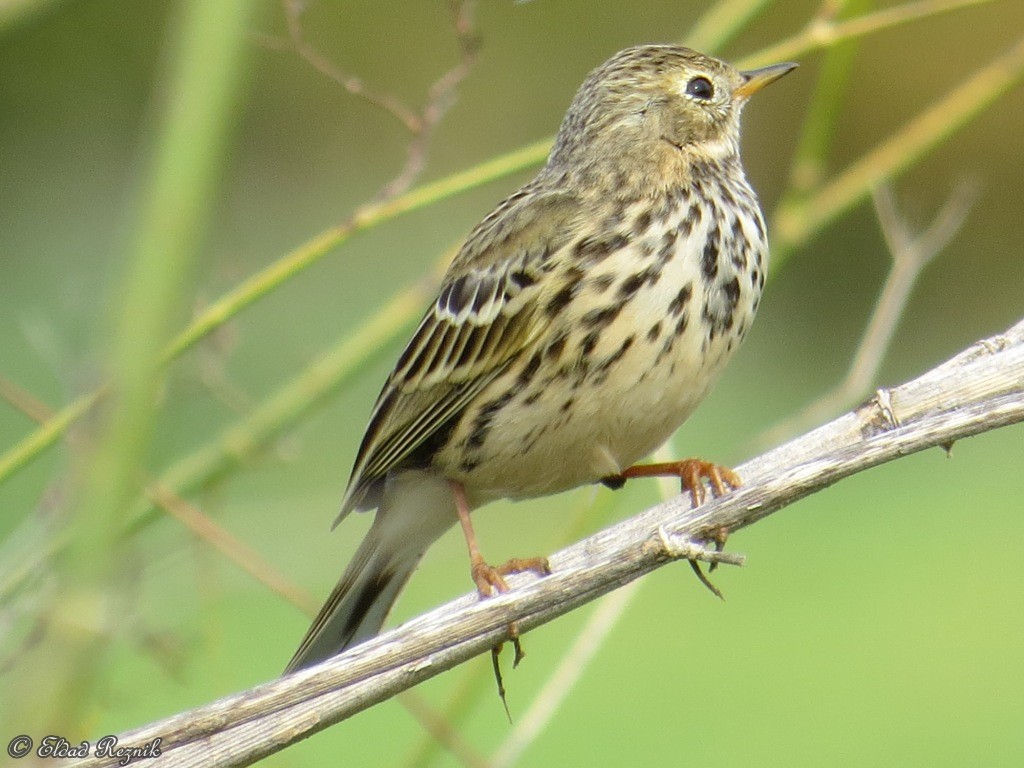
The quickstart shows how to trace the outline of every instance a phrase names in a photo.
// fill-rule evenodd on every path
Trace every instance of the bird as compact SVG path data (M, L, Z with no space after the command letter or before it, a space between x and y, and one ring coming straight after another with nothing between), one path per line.
M431 543L459 522L469 550L472 578L481 597L508 590L504 576L521 571L550 572L546 558L525 558L492 567L480 553L469 514L493 500L541 497L597 482L615 488L634 476L677 475L697 506L705 497L706 483L717 496L741 483L733 471L698 458L653 465L636 464L668 439L699 405L748 331L762 296L768 260L767 226L740 161L740 114L749 97L797 67L789 62L746 71L684 46L651 44L626 48L592 71L575 94L546 162L535 178L501 202L467 236L444 275L437 294L393 368L372 410L335 526L354 510L377 510L367 534L287 666L285 675L314 665L378 634L392 605Z

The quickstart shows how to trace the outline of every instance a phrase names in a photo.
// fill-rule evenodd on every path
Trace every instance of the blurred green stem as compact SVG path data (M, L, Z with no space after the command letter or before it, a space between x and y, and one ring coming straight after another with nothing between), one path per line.
M770 4L773 0L720 0L704 13L683 38L682 43L698 50L711 53L719 49L737 34L744 29L747 24Z
M53 614L61 620L54 634L60 648L52 657L60 669L52 672L61 690L50 700L59 709L49 720L56 733L73 734L81 730L105 647L124 617L118 578L123 557L116 551L124 517L137 491L139 471L148 452L153 431L161 352L179 313L201 238L211 215L221 163L241 81L249 21L258 0L185 0L181 7L166 86L166 102L161 105L162 127L152 160L127 273L113 323L113 344L108 357L109 391L98 429L96 448L83 468L80 502L71 523L69 546L60 565L63 587ZM86 407L94 398L78 401Z
M741 63L742 68L758 66L798 58L816 50L826 50L841 42L854 39L920 19L967 7L993 3L997 0L921 0L891 7L839 22L820 16L815 19L803 30L789 39L764 49Z
M1006 53L977 72L842 172L807 199L788 202L777 210L773 254L774 265L779 266L792 251L802 245L829 222L868 196L873 188L886 179L908 168L922 156L972 119L1018 81L1024 73L1024 37Z
M792 165L788 188L782 205L790 201L803 199L822 182L835 131L839 123L837 116L846 93L846 84L851 73L857 41L848 40L834 46L826 52L814 93L810 100L807 113ZM866 12L870 7L871 0L836 0L835 6L827 9L833 13Z
M189 454L161 475L158 483L182 495L212 482L259 452L289 427L299 422L332 394L374 355L380 352L419 316L435 282L431 280L428 288L423 281L397 294L380 310L323 354L311 365L265 400L255 411L221 433L212 441ZM137 531L156 519L152 499L141 498L134 506L129 533Z

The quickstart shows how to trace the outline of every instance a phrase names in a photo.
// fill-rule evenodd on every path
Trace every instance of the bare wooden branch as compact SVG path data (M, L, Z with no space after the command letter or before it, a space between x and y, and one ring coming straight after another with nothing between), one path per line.
M979 342L930 372L897 388L877 390L876 395L851 412L737 468L747 483L745 487L693 510L686 495L669 500L567 548L551 557L551 576L513 578L511 592L481 602L474 594L465 596L320 665L122 735L118 746L142 745L160 738L161 766L245 766L488 650L503 639L511 620L526 632L682 556L693 554L688 542L700 542L723 527L731 531L753 524L785 506L850 475L891 460L1006 425L1024 421L1024 319L1003 334ZM116 761L88 759L74 765L107 766Z

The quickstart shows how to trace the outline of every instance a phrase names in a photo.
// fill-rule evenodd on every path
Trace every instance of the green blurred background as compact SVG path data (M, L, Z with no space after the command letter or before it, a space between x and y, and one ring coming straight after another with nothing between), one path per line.
M936 449L851 478L733 537L729 546L748 555L748 567L715 576L728 602L714 600L682 565L649 576L597 658L520 762L527 765L763 765L1012 766L1024 764L1024 431L1018 425L957 444L950 459ZM155 145L183 4L134 0L0 1L0 378L56 409L100 383ZM275 41L287 32L279 4L254 0L243 55L244 73L197 263L184 286L174 329L251 274L346 217L400 170L408 135L394 118L352 96ZM492 205L530 176L528 169L436 203L359 235L250 307L167 369L154 438L139 464L156 476L252 410L435 263ZM165 515L111 553L130 576L129 612L113 632L78 723L88 737L125 730L277 676L308 624L302 613ZM475 14L480 56L435 136L421 183L437 179L552 135L584 74L619 49L639 42L680 41L713 6L761 6L717 53L737 61L800 31L821 3L599 2L484 2ZM895 195L911 226L922 227L965 180L979 190L964 227L919 279L876 383L899 384L1024 316L1023 90L1017 84L894 181ZM842 378L890 264L871 204L865 200L793 249L773 278L751 337L709 400L675 438L676 453L738 463L762 448L758 437ZM274 444L188 498L317 600L328 592L369 521L361 516L328 533L370 406L402 339L372 355L325 406L292 425ZM828 115L833 140L822 165L826 176L839 172L1021 38L1024 4L1003 0L931 16L865 36L842 49L850 67ZM16 702L49 688L53 660L32 630L60 593L59 561L35 557L76 509L76 468L89 464L88 424L0 485L3 657L0 697L8 706L3 743L18 732L43 735ZM431 83L459 59L449 14L442 3L311 0L301 22L310 42L339 68L418 107ZM552 551L565 544L575 515L589 532L656 501L657 485L638 483L617 494L591 489L515 506L495 504L478 514L478 532L490 560ZM267 760L272 765L458 765L398 702L390 701ZM744 163L769 212L787 193L793 157L826 55L812 51L797 72L756 99L745 114ZM476 753L489 755L510 733L484 658L420 686L417 693L440 713L461 696L453 727ZM454 533L435 545L395 611L393 624L470 590L462 542ZM592 607L529 634L525 665L506 677L513 718L520 716L562 658ZM0 453L18 444L35 426L10 400L0 401ZM854 1L842 12L855 16L896 5Z

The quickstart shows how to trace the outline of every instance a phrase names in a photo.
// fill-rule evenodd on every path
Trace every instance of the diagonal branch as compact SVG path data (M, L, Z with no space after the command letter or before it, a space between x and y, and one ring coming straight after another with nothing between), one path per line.
M738 467L747 484L742 489L693 509L685 495L660 504L561 551L551 558L553 574L542 579L514 578L511 592L482 602L474 596L465 596L318 666L121 735L118 746L143 745L159 737L161 753L177 766L245 766L484 652L503 640L510 620L526 631L564 614L677 558L694 556L693 543L722 528L732 531L751 525L787 505L848 476L905 455L1024 420L1024 323L1023 319L1005 333L980 342L917 379L892 389L883 389L852 412ZM109 760L87 759L76 766L115 765Z

